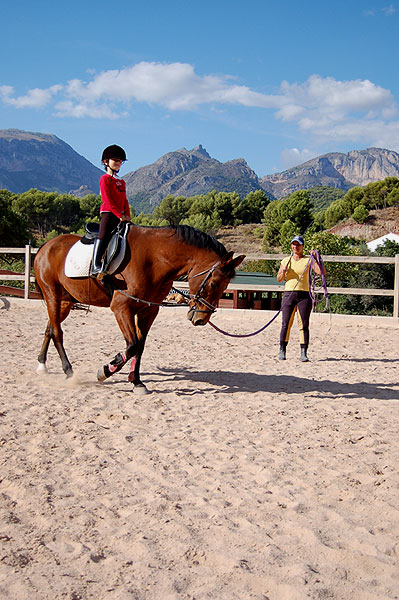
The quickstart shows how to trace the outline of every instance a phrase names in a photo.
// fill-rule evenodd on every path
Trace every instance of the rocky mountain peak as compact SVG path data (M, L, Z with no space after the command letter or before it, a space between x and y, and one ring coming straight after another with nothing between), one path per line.
M399 177L399 154L393 151L379 148L368 148L364 150L356 150L345 153L332 152L315 158L283 172L265 176L261 178L262 187L278 198L286 196L300 189L309 189L316 186L332 186L340 189L347 190L356 185L364 186L369 183L384 179L390 176Z

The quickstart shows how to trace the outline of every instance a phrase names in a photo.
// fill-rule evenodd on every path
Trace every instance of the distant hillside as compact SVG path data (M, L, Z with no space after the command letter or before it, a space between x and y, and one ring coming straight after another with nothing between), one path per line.
M213 190L231 192L236 192L242 197L246 196L249 192L261 189L260 180L243 159L236 159L228 162L222 163L211 157L202 146L198 146L191 150L182 149L168 153L161 157L154 163L131 172L124 176L127 186L127 194L133 206L147 203L153 207L159 204L164 197L170 195L187 197L200 194L205 194Z
M127 194L130 202L136 211L153 209L165 197L169 195L188 197L215 191L237 192L243 198L250 192L263 189L271 199L284 197L300 189L312 189L314 207L317 211L325 208L334 198L338 190L346 191L355 185L364 186L371 182L382 180L390 176L399 177L399 153L385 149L371 148L344 153L330 153L313 159L291 169L259 178L243 159L239 158L223 163L211 157L202 146L198 145L191 150L182 149L165 154L153 163L126 174ZM31 188L83 196L91 192L99 194L99 180L103 171L92 164L67 144L54 135L28 132L14 129L0 130L0 189L4 188L16 193L21 193ZM326 187L332 191L326 194Z
M369 215L365 222L359 224L352 219L348 219L344 222L336 225L329 230L329 232L344 237L351 237L357 239L363 239L368 242L389 233L395 233L399 234L399 206L371 210Z
M29 132L13 129L7 130L0 130L0 189L7 189L15 193L21 193L31 188L35 188L45 191L55 191L63 193L73 193L78 196L93 192L99 194L99 180L103 172L72 149L72 147L53 135Z
M375 148L370 148L363 150L355 150L346 154L340 153L331 153L315 158L284 172L265 176L260 179L263 189L278 198L284 197L298 190L309 189L318 186L331 186L346 191L355 185L364 186L371 182L382 180L390 176L399 177L399 154L390 150Z

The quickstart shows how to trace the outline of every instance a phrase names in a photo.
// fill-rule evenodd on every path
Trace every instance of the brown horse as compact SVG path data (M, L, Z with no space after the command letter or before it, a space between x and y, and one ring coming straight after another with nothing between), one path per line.
M104 278L106 285L92 277L71 278L66 276L64 270L65 259L71 246L80 239L77 235L68 234L54 238L42 246L36 256L34 266L36 282L47 305L49 319L40 353L38 357L39 364L38 371L46 371L46 361L49 344L52 339L60 357L65 374L69 377L74 374L63 345L63 335L61 324L66 318L76 302L102 307L111 307L126 342L126 351L117 354L110 363L99 369L97 377L101 382L121 369L129 359L133 358L129 379L138 393L147 393L147 389L140 379L140 362L148 332L159 311L159 305L169 293L173 281L186 274L189 284L189 306L188 317L193 325L205 325L216 308L217 303L244 256L233 257L233 253L226 251L225 247L211 236L187 226L152 228L131 225L127 236L127 252L124 260L115 273Z

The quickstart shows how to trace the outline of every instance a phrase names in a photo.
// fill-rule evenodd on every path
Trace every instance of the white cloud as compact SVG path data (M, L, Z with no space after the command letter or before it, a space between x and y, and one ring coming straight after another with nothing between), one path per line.
M355 80L342 82L330 77L324 78L318 75L312 75L307 81L302 84L283 82L281 86L281 107L277 114L284 120L293 120L314 114L317 119L322 115L330 120L340 120L344 114L352 111L361 112L373 110L393 109L394 101L391 92L366 80Z
M118 119L120 115L117 113L112 111L108 105L104 104L74 103L70 100L66 100L55 104L55 116L60 117L85 118L85 117L114 120Z
M88 101L92 102L102 98L112 102L127 102L134 101L160 105L172 110L193 110L202 104L221 103L239 104L247 106L273 107L277 105L273 96L268 96L252 91L246 86L230 85L230 77L210 75L200 76L195 73L193 66L185 63L175 63L167 64L142 62L131 67L120 70L105 71L96 76L88 83L78 80L72 80L68 82L66 92L69 97L77 101Z
M315 74L302 83L283 81L277 94L270 95L257 92L244 85L240 85L229 75L197 74L193 66L186 63L169 63L141 62L129 67L97 73L87 73L89 80L74 79L64 84L57 84L45 89L35 88L20 96L16 96L13 87L5 85L0 86L0 99L4 104L18 108L41 108L52 105L56 117L116 119L129 113L133 103L144 103L163 107L170 111L195 110L202 105L207 105L215 113L232 105L250 108L255 107L273 111L275 118L294 125L313 147L316 143L330 140L360 142L372 145L380 144L392 148L392 140L398 129L398 108L390 91L368 80L340 81L332 77L325 77ZM287 151L284 161L290 161L293 149ZM308 159L307 150L297 151L304 154L300 158Z
M383 7L367 9L363 12L366 17L375 17L382 13L384 15L388 17L389 17L399 12L399 9L395 8L396 7L392 4Z
M42 108L48 105L51 101L53 96L57 94L62 89L63 85L55 85L45 89L41 89L37 88L29 90L26 95L15 98L13 96L14 88L10 86L0 86L0 94L4 103L20 109L25 108Z
M397 12L397 10L391 3L390 5L382 8L383 13L387 16L391 16Z

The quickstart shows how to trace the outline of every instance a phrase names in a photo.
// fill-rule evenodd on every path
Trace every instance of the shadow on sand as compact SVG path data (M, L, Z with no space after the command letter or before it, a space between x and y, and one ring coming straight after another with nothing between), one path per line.
M246 373L230 371L197 371L183 368L171 369L164 368L159 370L166 375L171 375L176 382L182 381L199 382L211 385L213 387L195 391L182 388L176 389L177 394L187 394L211 392L216 393L230 394L246 392L252 393L261 392L284 393L288 395L294 395L315 392L321 397L325 396L350 399L361 398L380 400L399 400L399 389L397 385L388 382L374 383L342 383L326 379L316 380L288 375L264 375L250 372ZM159 379L151 385L154 392L158 393L171 390L160 390L157 386L162 383ZM143 376L148 381L148 373Z

